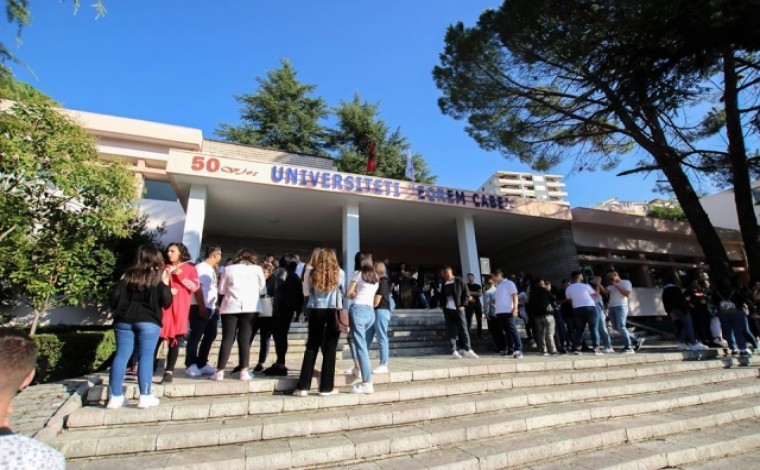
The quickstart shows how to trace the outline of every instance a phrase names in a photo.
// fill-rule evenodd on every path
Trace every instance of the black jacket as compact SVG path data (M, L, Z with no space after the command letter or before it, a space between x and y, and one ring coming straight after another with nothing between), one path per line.
M555 298L548 290L541 287L536 287L532 289L531 288L527 308L530 315L534 317L544 317L553 315L554 313ZM548 309L551 305L552 309Z
M149 290L142 292L130 289L125 281L121 281L113 291L111 299L111 306L114 310L114 322L136 323L141 322L151 322L162 326L162 309L168 308L172 302L172 294L170 288L162 282L160 282Z
M303 305L304 299L301 280L295 272L280 268L275 271L272 277L274 278L273 311L273 316L292 316L294 312L300 312Z
M463 308L467 306L470 296L468 287L465 281L460 277L455 277L453 285L453 295L455 302L457 308ZM444 279L443 283L443 287L439 295L440 305L444 310L447 302L447 289L446 282ZM452 288L450 285L448 289Z
M662 296L663 305L665 310L669 315L676 310L680 311L683 314L690 314L690 308L681 288L673 284L670 284L663 289Z

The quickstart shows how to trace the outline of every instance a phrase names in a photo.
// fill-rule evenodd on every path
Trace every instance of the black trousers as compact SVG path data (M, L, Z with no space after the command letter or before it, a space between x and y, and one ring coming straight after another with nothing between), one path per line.
M500 351L506 350L506 341L504 333L502 330L497 317L495 316L487 316L486 320L488 329L493 341L495 350Z
M191 305L189 321L190 325L190 330L186 346L185 366L188 367L195 364L199 369L207 365L210 351L218 331L218 324L219 314L213 309L209 309L209 318L201 318L198 305Z
M237 338L239 357L239 363L242 369L247 369L249 365L250 348L253 319L253 312L235 314L229 313L220 315L222 323L222 341L218 358L217 369L221 371L226 367L232 348L233 344Z
M336 352L340 334L335 327L335 309L311 309L309 312L308 336L299 379L297 386L298 390L309 390L311 383L316 359L319 349L322 353L322 363L320 375L319 392L331 392L334 387Z
M272 329L275 345L276 357L277 355L276 363L284 366L286 355L288 348L288 334L293 316L292 311L285 315L276 315L271 318L272 325Z
M184 335L179 335L174 338L174 341L167 341L167 355L165 368L165 372L173 372L175 366L177 361L180 347L179 344ZM159 338L154 354L154 363L157 357L159 349L164 339ZM171 346L172 342L175 345Z
M252 344L258 332L260 339L259 345L258 363L263 365L266 361L269 349L269 343L272 336L271 325L272 317L263 317L259 316L259 313L255 313L253 320L253 327L250 341Z
M479 337L482 336L483 329L482 326L482 306L478 298L473 302L471 302L466 305L465 312L467 321L467 325L468 329L472 327L472 318L474 314L476 318L477 328L477 333Z

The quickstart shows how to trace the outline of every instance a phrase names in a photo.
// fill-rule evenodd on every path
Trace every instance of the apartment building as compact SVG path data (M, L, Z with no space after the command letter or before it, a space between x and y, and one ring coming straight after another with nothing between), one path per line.
M536 200L569 206L569 202L566 200L567 194L565 190L565 185L562 181L562 176L556 175L526 173L524 172L499 171L494 174L480 187L479 191L504 196L508 196Z

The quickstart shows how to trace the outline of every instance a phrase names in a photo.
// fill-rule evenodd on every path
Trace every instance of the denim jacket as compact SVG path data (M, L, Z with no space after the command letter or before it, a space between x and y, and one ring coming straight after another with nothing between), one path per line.
M320 309L343 308L343 298L339 291L338 287L331 292L317 291L312 287L307 306L309 308Z

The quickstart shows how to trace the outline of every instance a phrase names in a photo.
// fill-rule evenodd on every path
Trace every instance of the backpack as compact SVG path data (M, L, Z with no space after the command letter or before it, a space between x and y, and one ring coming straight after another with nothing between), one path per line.
M730 300L726 299L718 292L718 295L721 299L718 305L719 312L723 315L732 315L737 312L737 308L734 302ZM733 291L729 296L729 299L733 295Z

